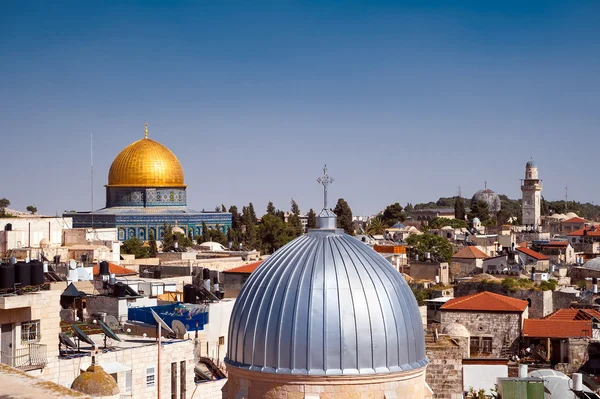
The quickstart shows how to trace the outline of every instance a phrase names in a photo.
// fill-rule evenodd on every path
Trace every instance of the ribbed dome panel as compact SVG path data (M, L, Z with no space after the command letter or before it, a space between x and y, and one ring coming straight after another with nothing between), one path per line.
M383 373L421 368L427 364L421 316L412 292L400 274L382 257L364 244L338 230L313 230L283 247L261 265L246 282L235 304L230 323L227 362L234 366L268 372L301 374L332 375Z

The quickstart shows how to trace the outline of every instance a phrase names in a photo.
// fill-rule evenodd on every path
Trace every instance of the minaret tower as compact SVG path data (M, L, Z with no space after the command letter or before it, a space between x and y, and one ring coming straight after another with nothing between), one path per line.
M525 177L522 181L521 189L522 193L522 224L526 226L532 226L536 229L541 223L541 193L542 189L541 180L539 179L537 166L532 159L526 163Z

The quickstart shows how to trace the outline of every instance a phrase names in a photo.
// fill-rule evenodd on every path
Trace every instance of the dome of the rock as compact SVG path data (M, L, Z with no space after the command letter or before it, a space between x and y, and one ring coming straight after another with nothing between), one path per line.
M146 137L131 144L123 149L114 160L110 168L108 178L108 187L118 186L125 187L185 187L183 169L176 156L165 146L151 139Z

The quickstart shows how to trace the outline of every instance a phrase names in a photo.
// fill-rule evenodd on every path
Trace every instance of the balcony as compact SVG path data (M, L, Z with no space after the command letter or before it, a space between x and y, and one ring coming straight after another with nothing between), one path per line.
M14 353L0 351L0 362L23 371L29 371L38 369L42 369L48 364L47 355L47 346L40 344L29 344L28 346L14 351Z

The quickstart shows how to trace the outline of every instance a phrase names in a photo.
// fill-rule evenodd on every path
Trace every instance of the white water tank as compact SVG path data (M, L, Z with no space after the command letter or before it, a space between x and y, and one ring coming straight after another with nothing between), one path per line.
M528 376L528 365L526 364L520 364L519 367L519 378L527 378Z
M582 374L580 373L575 373L572 375L573 385L573 391L576 392L582 392L583 390L583 385Z

